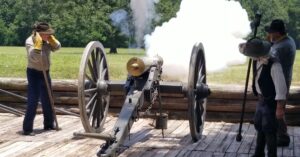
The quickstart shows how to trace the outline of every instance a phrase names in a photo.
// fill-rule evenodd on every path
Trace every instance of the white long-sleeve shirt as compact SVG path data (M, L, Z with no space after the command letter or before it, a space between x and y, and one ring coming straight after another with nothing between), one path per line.
M275 88L276 93L275 100L286 100L287 94L287 88L284 75L281 64L279 62L275 62L272 64L271 71L271 75ZM262 65L264 64L268 64L268 61L266 60L257 60L257 74L255 80L255 85L256 89L259 94L262 94L258 84L258 80L262 70Z

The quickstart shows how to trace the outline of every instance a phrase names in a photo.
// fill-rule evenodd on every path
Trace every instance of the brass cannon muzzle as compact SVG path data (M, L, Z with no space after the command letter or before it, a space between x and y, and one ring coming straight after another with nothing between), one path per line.
M162 66L163 62L163 61L162 57L158 56L153 56L155 57L133 57L128 60L127 65L127 70L130 75L135 76L140 76L145 72L150 69L151 66Z

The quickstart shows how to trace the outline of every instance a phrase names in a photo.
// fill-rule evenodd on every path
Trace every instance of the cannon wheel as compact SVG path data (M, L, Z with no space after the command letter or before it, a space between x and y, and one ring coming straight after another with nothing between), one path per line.
M108 111L110 97L110 93L109 93L107 88L109 79L109 75L106 57L103 45L97 41L91 41L85 48L82 56L81 61L79 72L78 85L78 91L79 103L80 115L83 126L86 132L93 132L91 133L100 132L102 130Z
M188 80L188 87L187 91L188 97L188 106L189 122L191 134L192 138L194 142L198 141L201 137L203 129L206 113L206 99L197 99L195 91L197 90L196 85L200 83L205 83L206 85L206 73L205 58L203 46L201 43L199 43L194 45L191 56L190 61Z

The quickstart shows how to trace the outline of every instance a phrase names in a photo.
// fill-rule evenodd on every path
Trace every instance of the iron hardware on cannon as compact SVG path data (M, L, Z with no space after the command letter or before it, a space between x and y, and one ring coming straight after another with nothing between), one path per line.
M156 128L162 129L166 129L166 123L167 115L162 112L162 107L160 93L160 84L163 64L163 60L160 56L142 58L134 57L127 62L128 77L124 87L126 90L126 97L116 123L114 124L113 131L107 134L102 133L106 117L107 117L109 106L111 85L109 79L109 71L103 45L97 41L92 41L85 48L81 61L78 82L78 90L80 114L85 133L78 132L73 134L76 136L90 137L105 140L106 142L101 148L97 155L100 156L117 156L119 147L128 135L131 128L134 122L138 117L140 113L145 101L152 103L157 100L159 105L159 111ZM191 136L194 142L201 138L206 112L206 97L210 94L210 90L206 84L206 72L204 50L201 42L194 45L191 55L188 78L188 83L183 87L181 92L185 94L188 100L188 112Z

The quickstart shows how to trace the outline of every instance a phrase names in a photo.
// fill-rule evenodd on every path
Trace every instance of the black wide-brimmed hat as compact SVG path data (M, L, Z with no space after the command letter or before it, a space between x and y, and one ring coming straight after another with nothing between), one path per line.
M39 22L37 23L33 26L33 28L34 30L39 33L43 34L47 34L51 35L54 34L55 31L51 28L49 24L45 22Z
M278 19L276 19L272 21L270 25L271 26L266 26L265 29L266 32L271 33L277 32L282 33L286 33L286 30L285 25L283 21L284 20Z

